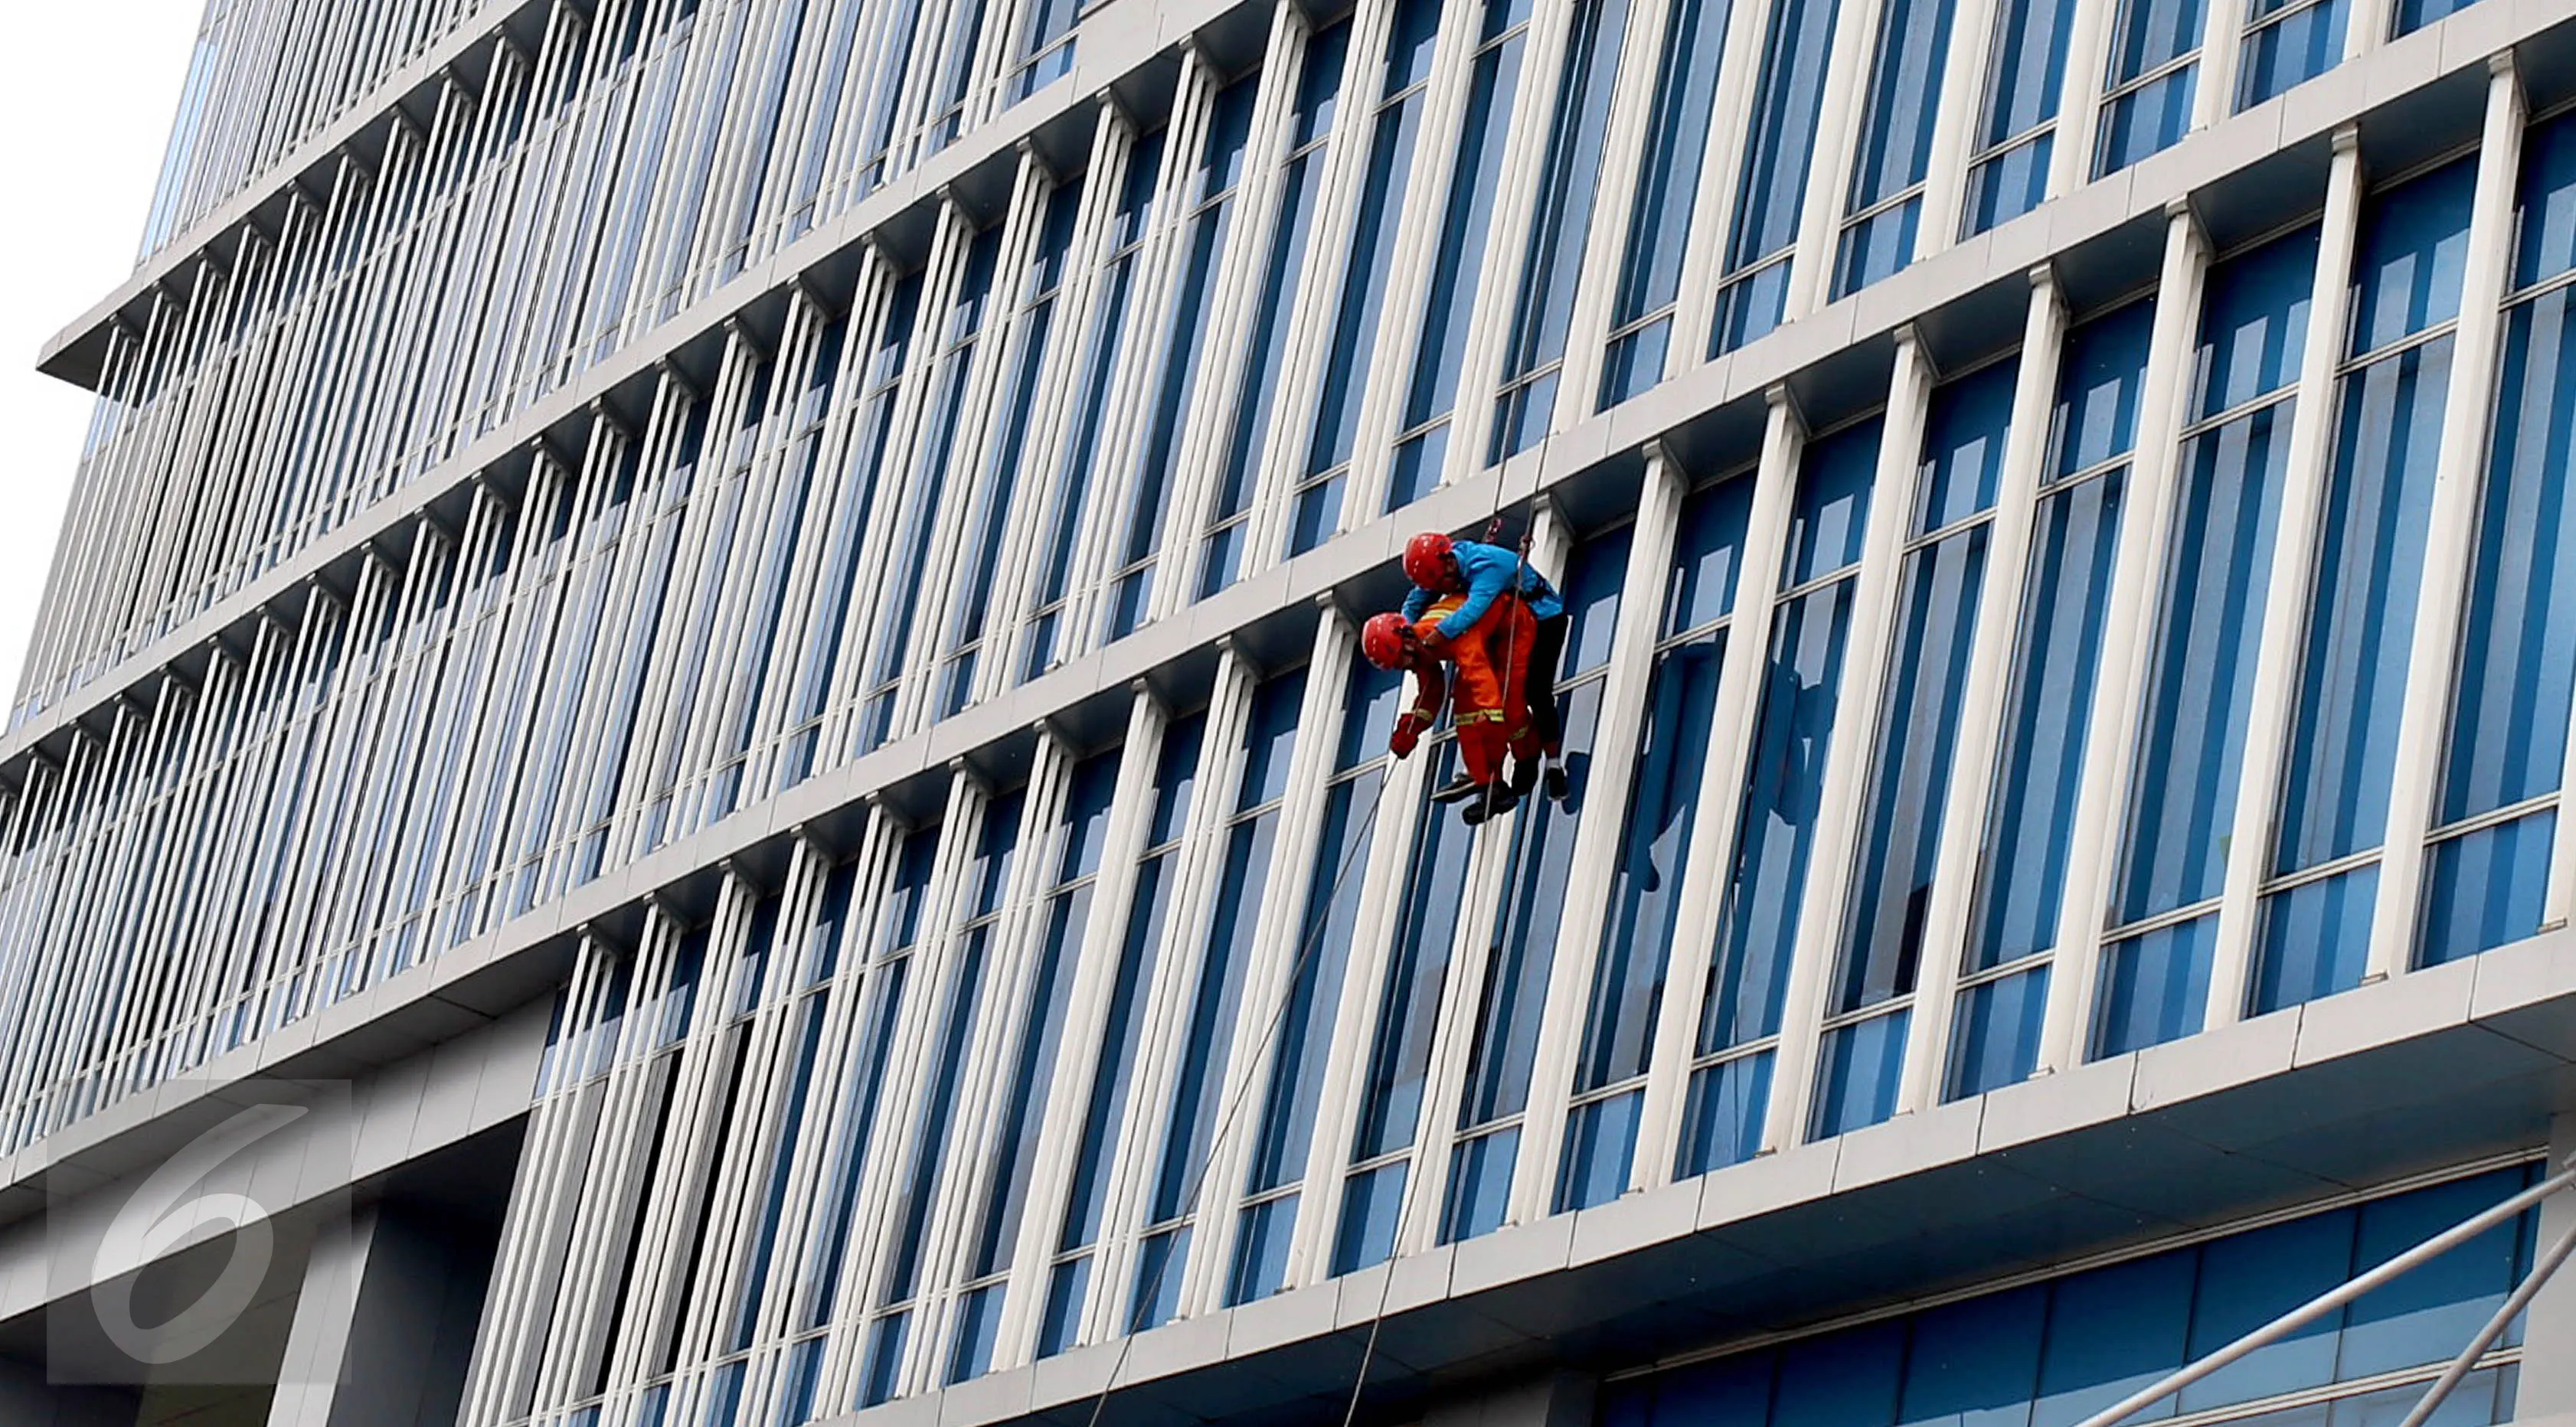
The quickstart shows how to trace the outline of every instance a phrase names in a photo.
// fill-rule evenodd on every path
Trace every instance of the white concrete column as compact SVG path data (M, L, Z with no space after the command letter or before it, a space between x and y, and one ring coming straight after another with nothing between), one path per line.
M2424 837L2432 826L2456 670L2455 660L2474 562L2480 497L2491 432L2504 319L2500 306L2507 288L2526 102L2508 50L2490 59L2487 101L2463 275L2463 286L2432 499L2426 518L2425 547L2395 753L2389 816L2365 982L2408 970L2413 955L2425 857ZM2562 830L2558 860L2564 864L2567 839ZM2565 883L2553 872L2552 891Z
M2344 352L2350 305L2347 296L2363 181L2356 128L2348 125L2336 131L2307 324L2280 493L2239 777L2204 1025L2213 1028L2234 1023L2248 1011L2261 888L2271 873L2282 772L2288 761L2313 590L2313 573L2332 470L2333 436L2339 413L2336 371Z
M1812 313L1826 302L1839 249L1840 217L1846 209L1854 157L1867 117L1869 85L1882 11L1882 0L1841 0L1833 36L1803 198L1784 302L1782 326Z
M1736 208L1736 189L1744 162L1750 115L1772 8L1761 0L1742 0L1729 10L1706 147L1683 249L1684 254L1664 371L1667 378L1704 364L1714 319L1715 295Z
M1939 88L1939 111L1935 120L1913 256L1918 261L1953 246L1958 238L1969 166L1984 117L1986 81L2001 0L1957 0Z
M2347 12L2342 59L2347 63L2386 43L2394 26L2395 0L2351 0Z
M1625 260L1669 16L1670 0L1633 0L1611 99L1590 226L1583 251L1553 412L1548 431L1565 430L1591 415L1598 407L1598 391L1617 280Z
M2103 80L2107 67L2111 27L2117 6L2105 3L2079 3L2075 7L2068 35L2067 54L2045 193L2048 200L2062 197L2090 181L2095 140L2100 120Z
M2540 1422L2576 1413L2576 1357L2566 1350L2576 1343L2576 1264L2563 1265L2531 1302L2525 1313L2523 1339L2528 1348L2520 1368L2514 1412L2516 1422ZM2576 1192L2562 1190L2539 1205L2535 1257L2576 1228ZM2561 1112L2552 1120L2546 1172L2553 1172L2576 1155L2576 1112Z
M1785 984L1782 1028L1760 1145L1768 1152L1804 1142L1815 1086L1821 1022L1841 959L1857 842L1865 825L1870 773L1877 760L1878 726L1901 599L1901 578L1933 377L1929 357L1912 327L1899 328L1857 575L1830 740L1822 777L1808 873Z
M1805 428L1784 386L1770 390L1766 431L1748 521L1732 618L1713 705L1708 757L1701 769L1691 839L1672 923L1682 939L1670 946L1631 1174L1632 1188L1653 1188L1670 1181L1712 959L1737 853L1738 824L1745 792L1744 765L1756 733L1772 628L1806 440Z
M1621 590L1588 776L1581 792L1587 814L1577 826L1530 1082L1531 1087L1506 1215L1507 1223L1527 1222L1550 1212L1573 1084L1601 953L1603 932L1647 719L1646 702L1687 475L1666 448L1656 444L1646 450L1646 471Z
M294 1317L279 1387L270 1404L268 1427L402 1427L454 1418L461 1403L467 1365L484 1305L489 1253L424 1216L391 1204L362 1209L345 1233L327 1233L316 1240Z
M2150 631L2179 482L2180 441L2208 258L2207 242L2186 202L2168 207L2168 230L2115 566L2105 612L2105 628L2132 634L2106 648L2097 680L2067 858L2054 962L2038 1063L2043 1073L2068 1068L2083 1060L2106 915L2141 720L2138 704L2154 649Z
M1964 971L1986 831L2022 622L2040 487L2044 482L2068 314L2052 268L2031 270L2029 303L1973 638L1922 939L1914 1006L1896 1108L1902 1114L1929 1108L1941 1099L1959 977Z
M2207 0L2202 9L2203 36L2197 75L2194 82L2192 133L2223 121L2235 111L2236 86L2244 45L2243 27L2249 6L2246 0Z

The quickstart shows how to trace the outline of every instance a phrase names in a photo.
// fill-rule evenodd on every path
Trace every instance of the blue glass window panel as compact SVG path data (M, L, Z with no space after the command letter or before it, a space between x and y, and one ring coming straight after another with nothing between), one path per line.
M862 1385L859 1406L868 1407L883 1404L894 1396L908 1334L910 1315L908 1311L890 1315L877 1321L870 1334L862 1368Z
M2476 174L2476 159L2461 159L2418 179L2371 197L2364 209L2358 237L2348 355L2358 356L2458 316L2468 247L2468 228Z
M2105 949L2092 1058L2115 1056L2197 1033L2204 1024L2218 918L2213 914L2111 944Z
M1333 786L1327 796L1324 835L1311 882L1294 979L1276 1053L1248 1190L1256 1193L1281 1187L1302 1176L1320 1097L1322 1074L1354 937L1363 880L1358 870L1370 844L1374 809L1383 774L1374 772Z
M1354 660L1347 691L1336 764L1337 771L1354 768L1386 754L1384 735L1393 725L1404 690L1404 676L1399 672L1380 671L1363 660Z
M1767 1050L1718 1063L1693 1073L1686 1098L1683 1142L1675 1172L1682 1176L1699 1175L1752 1159L1760 1149L1775 1055Z
M1561 918L1570 880L1580 803L1570 799L1566 804L1540 799L1513 821L1502 918L1480 998L1476 1033L1470 1049L1459 1128L1470 1128L1521 1112L1525 1108ZM1588 777L1591 751L1597 730L1604 681L1588 682L1563 698L1564 746L1569 774L1579 787Z
M2428 1420L2425 1427L2485 1427L2514 1419L2519 1364L2507 1364L2469 1374ZM2427 1383L2415 1381L2335 1401L2332 1405L2332 1427L2399 1427L2426 1392ZM2266 1413L2260 1420L2267 1423L2286 1414Z
M2112 101L2102 123L2095 170L2096 178L2115 173L2177 143L2189 130L2198 66L2190 65L2153 81Z
M2282 93L2341 62L2347 9L2341 0L2326 0L2291 14L2249 38L2238 79L2235 109L2244 110Z
M1222 1098L1216 1092L1228 1058L1275 841L1278 818L1275 811L1236 825L1229 835L1214 921L1210 932L1172 1104L1151 1222L1162 1223L1191 1211Z
M1404 208L1403 196L1418 135L1422 97L1416 93L1383 111L1378 119L1334 330L1325 382L1307 457L1307 473L1320 474L1350 460L1370 356L1385 303L1391 249ZM1436 12L1436 6L1410 2L1397 16L1400 30L1406 13L1427 9ZM1329 534L1329 518L1321 525ZM1308 513L1301 509L1301 526Z
M2205 419L2295 381L2307 331L2319 234L2311 226L2211 268L2204 298L2196 359L2193 413Z
M1138 1252L1138 1275L1127 1328L1132 1333L1167 1323L1177 1316L1191 1231L1187 1225L1143 1239Z
M998 911L1016 852L1021 819L1025 806L1025 792L1015 791L993 801L987 809L975 852L966 869L967 884L979 888L973 909L976 916Z
M927 1098L913 1119L913 1163L901 1210L901 1229L891 1271L887 1277L883 1300L890 1305L917 1293L926 1246L926 1227L935 1190L943 1176L955 1118L961 1098L969 1040L979 1018L991 940L989 924L969 932L948 992Z
M1570 1115L1555 1208L1561 1213L1592 1207L1622 1196L1629 1184L1644 1092L1638 1089L1576 1106Z
M1774 1421L1806 1427L1886 1427L1895 1414L1907 1324L1897 1319L1849 1329L1792 1344L1782 1349L1772 1408Z
M2318 1214L2212 1241L2202 1248L2187 1355L2196 1361L2346 1281L2351 1260L2355 1216L2348 1210ZM2316 1386L2333 1381L2340 1313L2330 1313L2180 1391L2179 1411L2196 1412Z
M1989 57L1993 74L1977 145L1981 150L1999 146L2058 114L2069 33L2078 0L2006 0L1996 14L1994 42Z
M1174 722L1166 729L1158 758L1154 814L1149 824L1147 846L1159 846L1177 839L1184 827L1197 777L1206 722L1204 713Z
M1183 428L1189 412L1204 351L1205 318L1233 208L1230 202L1203 212L1190 223L1186 258L1179 290L1169 317L1161 378L1155 397L1140 466L1136 471L1120 559L1129 564L1158 554L1164 538L1164 521L1171 504L1168 493ZM1113 619L1108 637L1121 638L1139 626L1152 571L1136 574L1121 586L1124 607Z
M2430 847L2417 962L2423 966L2445 963L2536 935L2543 915L2554 832L2555 810L2546 810L2443 841Z
M1980 929L1970 949L1971 968L1991 968L2055 945L2069 845L2101 652L2109 586L2115 563L2126 472L2115 471L2045 498L2038 511L2027 597L1995 791L1986 822L1986 851L1973 924Z
M1759 1427L1768 1420L1777 1354L1767 1351L1738 1355L1681 1369L1655 1380L1654 1405L1655 1427Z
M1629 16L1628 0L1585 0L1576 10L1560 84L1560 92L1526 258L1523 294L1516 312L1507 373L1518 378L1565 355L1577 278L1590 230L1612 96ZM1508 450L1525 449L1529 442L1514 440Z
M1118 777L1120 757L1116 750L1096 755L1076 765L1071 779L1063 835L1063 849L1056 876L1058 885L1090 875L1099 868Z
M1911 533L1919 535L1941 529L1991 507L1995 501L2009 428L2018 366L2017 358L1996 363L1935 390L1929 407L1923 451L1918 509Z
M735 1427L739 1415L741 1391L748 1366L748 1361L736 1361L720 1367L711 1377L706 1401L707 1409L702 1419L704 1427Z
M1450 428L1444 424L1426 433L1403 442L1397 449L1389 477L1385 511L1392 512L1426 496L1438 485L1444 463Z
M1950 38L1954 6L1941 0L1888 0L1882 11L1863 133L1856 159L1849 202L1851 212L1866 209L1923 180L1928 168L1935 119L1940 99L1938 88Z
M1610 916L1596 972L1577 1083L1580 1089L1600 1088L1643 1072L1654 1037L1655 1019L1674 938L1681 877L1695 825L1699 771L1705 761L1724 639L1721 635L1669 651L1656 664L1647 697L1647 723L1610 893Z
M2121 922L2134 921L2217 895L2231 835L2279 498L2292 421L2285 401L2192 439L2184 453L2187 485L2168 560L2117 906Z
M1412 869L1382 996L1376 1043L1372 1050L1367 1088L1352 1153L1353 1161L1370 1159L1411 1144L1418 1132L1429 1068L1440 988L1449 968L1464 893L1473 829L1434 808L1425 808L1409 865ZM1442 781L1455 773L1453 751L1434 771Z
M1276 800L1285 793L1305 687L1303 669L1264 682L1255 693L1247 732L1244 769L1236 810L1240 813Z
M1333 1267L1335 1275L1350 1273L1386 1260L1392 1254L1410 1162L1400 1160L1348 1178L1343 1211L1336 1238Z
M1289 1253L1298 1205L1298 1196L1293 1194L1263 1202L1244 1210L1237 1245L1237 1259L1227 1298L1229 1307L1271 1296L1284 1287Z
M1846 233L1837 261L1833 295L1838 299L1893 275L1912 260L1921 210L1921 199L1917 197L1885 210L1851 227Z
M2039 1364L2049 1296L2045 1285L2032 1285L1930 1310L1916 1316L1895 1427L2027 1427L2038 1384Z
M1048 1293L1036 1356L1042 1358L1058 1355L1070 1349L1079 1341L1082 1315L1093 1258L1087 1256L1056 1265L1050 1277Z
M1504 1221L1521 1131L1516 1126L1468 1140L1454 1149L1449 1190L1450 1200L1442 1231L1442 1243L1481 1237L1500 1228Z
M1901 1009L1828 1031L1820 1052L1820 1080L1811 1138L1822 1139L1885 1121L1894 1114L1904 1061L1909 1012Z
M1570 621L1559 669L1561 678L1573 678L1607 663L1617 625L1618 609L1632 547L1633 525L1626 525L1583 541L1575 548L1560 592Z
M1978 163L1970 170L1961 237L1974 237L2030 212L2046 199L2055 135L2046 131Z
M2119 7L2113 35L2110 66L2105 82L2112 87L2128 82L2197 49L2206 7L2194 0L2125 0Z
M1518 88L1525 36L1517 35L1486 51L1476 60L1442 228L1417 347L1404 424L1408 430L1449 412L1454 407L1470 318L1481 294L1480 278L1491 224L1498 176Z
M1721 919L1719 951L1698 1044L1704 1054L1777 1032L1811 854L1824 772L1837 714L1839 684L1856 581L1843 581L1802 597L1781 609L1768 659L1747 778L1734 873Z
M1944 1099L1965 1098L2028 1079L2036 1069L2051 967L2043 965L1971 987L1960 998Z
M1114 994L1105 1024L1058 1248L1067 1250L1095 1243L1100 1230L1116 1143L1131 1088L1143 1025L1142 1004L1153 975L1169 911L1174 857L1167 854L1147 860L1139 867Z
M2346 1382L2391 1370L2446 1360L2474 1335L2520 1280L2520 1225L2510 1221L2389 1282L2349 1305L2335 1378ZM2352 1271L2357 1276L2511 1197L2526 1186L2526 1171L2516 1166L2361 1205Z
M2514 288L2522 289L2576 267L2576 115L2565 115L2526 129L2518 192L2518 233L2515 248Z
M2059 372L2058 395L2052 423L2050 471L2060 478L2087 470L2133 450L2155 309L2151 299L2133 303L2072 329L2067 338Z
M1346 68L1351 27L1347 18L1313 35L1307 42L1307 50L1300 76L1291 135L1291 146L1301 147L1330 132L1335 122Z
M2368 866L2301 885L2264 899L2252 1004L2254 1014L2264 1013L2358 987L2365 969L2379 879L2377 866Z
M2566 473L2576 461L2576 342L2566 335L2570 296L2564 289L2515 308L2509 316L2472 584L2440 804L2442 823L2453 822L2559 788L2571 690L2576 688L2576 517Z
M2446 336L2363 368L2344 381L2333 468L2319 535L2315 578L2272 870L2287 873L2379 845L2384 838L2427 527L2431 508L2453 344Z
M1826 67L1840 7L1832 0L1773 0L1762 69L1750 112L1742 178L1723 272L1734 274L1789 246L1795 237L1825 92Z
M958 1323L948 1378L951 1383L962 1382L989 1373L997 1340L1004 1285L992 1284L971 1291L961 1300Z
M1672 330L1672 320L1668 315L1613 341L1608 349L1598 401L1604 410L1642 394L1661 382Z
M1662 633L1667 638L1700 627L1732 612L1754 481L1742 476L1691 493L1682 504L1675 541L1674 568Z
M1036 979L1028 1000L1022 1044L1001 1109L1003 1132L989 1159L991 1180L976 1261L978 1275L1006 1269L1011 1248L1016 1242L1039 1139L1037 1128L1045 1114L1063 1034L1066 995L1089 915L1092 889L1086 885L1050 900Z
M2473 0L2397 0L2396 33L2400 35L2407 34L2464 9Z
M1708 355L1712 358L1737 350L1775 330L1785 318L1787 294L1792 262L1784 256L1726 284L1719 292Z
M1285 179L1249 355L1238 389L1236 412L1215 514L1220 519L1243 514L1249 507L1253 484L1269 432L1279 384L1277 376L1300 287L1322 173L1318 156L1310 155L1294 160ZM1212 588L1221 588L1235 577L1235 559L1227 560L1221 577L1211 573Z
M1381 97L1391 97L1428 77L1442 7L1441 0L1400 0L1395 9Z
M1628 325L1676 301L1688 227L1696 196L1710 129L1730 6L1727 0L1677 0L1670 9L1656 74L1654 99L1611 320L1614 328ZM1610 365L1615 376L1623 367L1630 380L1613 385L1606 375L1605 407L1651 386L1660 376L1663 349L1658 341L1651 356L1633 350L1624 363L1615 355Z
M2183 1364L2191 1308L2196 1256L2189 1250L2163 1254L2060 1280L2053 1291L2032 1427L2070 1427ZM2160 1419L2175 1414L2171 1397L2142 1410L2129 1421Z
M1798 586L1857 563L1862 549L1882 427L1881 418L1873 417L1808 445L1803 456L1797 493L1794 503L1783 589Z
M1846 1012L1908 993L1916 984L1934 871L1940 844L1991 527L1978 524L1906 556L1897 631L1867 802L1859 865L1852 882L1840 971L1831 993L1831 1013Z

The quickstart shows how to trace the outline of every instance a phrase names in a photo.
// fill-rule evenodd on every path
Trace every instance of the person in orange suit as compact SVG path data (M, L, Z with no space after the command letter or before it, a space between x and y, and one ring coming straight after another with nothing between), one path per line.
M1527 668L1537 623L1525 602L1510 594L1493 600L1462 636L1453 639L1441 634L1440 625L1465 599L1463 592L1435 599L1415 622L1393 612L1374 616L1362 629L1362 652L1377 668L1412 672L1417 686L1412 704L1398 719L1389 747L1398 758L1409 757L1422 735L1436 724L1443 702L1451 700L1469 794L1462 820L1472 826L1513 809L1520 796L1503 776L1506 757L1527 768L1541 751L1519 682Z

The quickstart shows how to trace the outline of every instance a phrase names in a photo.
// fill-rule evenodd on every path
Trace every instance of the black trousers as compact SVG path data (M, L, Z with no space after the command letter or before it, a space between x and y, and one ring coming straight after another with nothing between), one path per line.
M1570 615L1562 614L1537 621L1524 686L1532 730L1543 749L1552 755L1561 752L1562 721L1557 690L1558 672L1570 624Z

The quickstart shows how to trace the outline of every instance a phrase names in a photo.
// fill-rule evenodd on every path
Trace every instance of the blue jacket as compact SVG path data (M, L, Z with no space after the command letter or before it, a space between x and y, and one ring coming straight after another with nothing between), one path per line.
M1513 588L1515 575L1519 577L1518 592L1537 619L1546 620L1565 613L1561 599L1547 580L1525 562L1515 549L1464 540L1455 542L1454 553L1468 587L1463 605L1439 623L1439 633L1452 640L1463 637L1487 612L1495 599ZM1435 593L1416 587L1408 593L1401 612L1408 622L1418 622L1435 598Z

